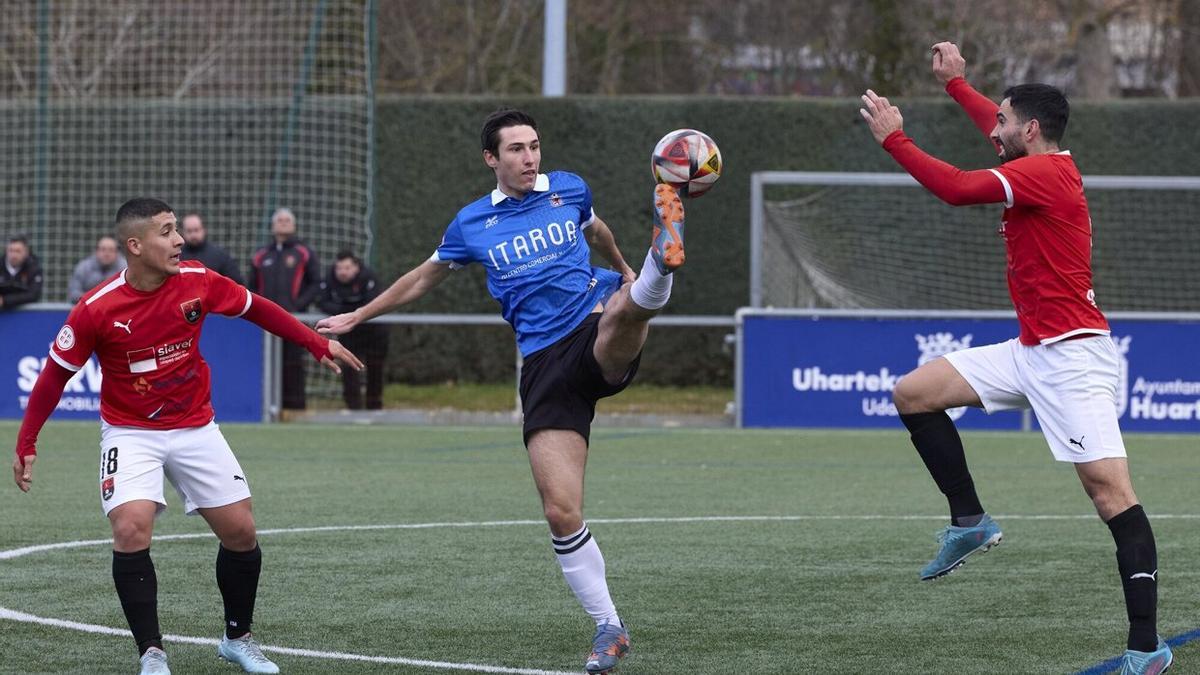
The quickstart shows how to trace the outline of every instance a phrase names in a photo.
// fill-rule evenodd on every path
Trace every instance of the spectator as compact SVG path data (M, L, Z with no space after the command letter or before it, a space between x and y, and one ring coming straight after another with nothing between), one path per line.
M278 208L273 215L271 229L274 241L255 252L249 271L250 289L282 306L286 310L293 313L304 312L319 292L321 277L320 264L315 252L296 237L297 225L293 212L286 208ZM304 365L304 349L284 342L282 354L282 408L289 410L301 410L306 407Z
M375 274L350 251L344 250L337 254L336 261L323 282L316 302L321 311L333 315L354 311L380 294ZM366 365L366 410L382 410L382 394L385 362L388 348L388 331L386 326L366 322L340 337L342 345L361 357ZM343 370L343 395L346 406L352 410L364 409L360 376L358 372L348 368Z
M189 212L182 217L181 224L182 234L185 242L181 254L181 260L197 260L209 269L223 275L244 286L245 284L235 259L223 248L207 240L206 229L200 214L196 212Z
M23 304L36 302L41 299L43 275L36 256L32 254L28 238L23 235L13 235L8 240L5 251L4 264L0 270L0 310L7 310Z
M95 252L77 263L69 283L68 296L71 303L77 303L83 295L111 276L125 269L127 265L125 258L120 252L116 238L105 234L97 240Z

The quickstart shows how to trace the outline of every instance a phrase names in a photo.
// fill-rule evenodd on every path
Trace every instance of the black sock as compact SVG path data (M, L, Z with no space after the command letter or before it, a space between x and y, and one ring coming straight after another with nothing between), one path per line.
M1127 648L1145 652L1154 651L1157 647L1156 613L1157 603L1157 558L1155 540L1149 521L1140 503L1115 516L1107 522L1117 547L1116 555L1130 623Z
M220 545L216 562L216 579L223 599L225 619L225 634L230 639L236 639L249 633L252 620L261 566L261 550L257 543L254 549L244 552L233 552Z
M152 646L162 649L162 638L157 615L157 579L148 548L140 551L129 553L113 551L112 573L117 592L126 618L138 648L140 655Z
M912 441L936 484L948 500L953 525L960 525L960 519L972 516L981 516L984 512L968 470L961 439L953 422L945 412L901 414L900 418L910 432Z

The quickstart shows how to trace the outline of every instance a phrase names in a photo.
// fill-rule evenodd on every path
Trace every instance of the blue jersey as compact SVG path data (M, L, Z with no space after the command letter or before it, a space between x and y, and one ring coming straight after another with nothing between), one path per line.
M593 221L591 190L579 176L562 171L537 176L534 187L521 201L507 196L498 189L461 209L448 227L442 241L431 260L458 267L477 262L487 269L489 293L501 304L502 314L515 331L519 349L524 357L550 345L567 335L590 313L598 302L603 302L621 285L619 273L590 266L590 251L582 231Z

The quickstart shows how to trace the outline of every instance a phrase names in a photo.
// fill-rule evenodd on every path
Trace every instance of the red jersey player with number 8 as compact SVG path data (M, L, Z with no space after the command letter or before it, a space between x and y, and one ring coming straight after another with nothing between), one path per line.
M188 513L202 515L220 541L215 571L225 610L225 632L217 653L251 673L278 673L278 667L263 655L250 630L261 564L247 478L213 419L209 369L198 350L202 322L209 313L241 317L305 348L330 369L341 372L335 358L358 370L363 366L352 353L300 323L281 307L196 262L179 262L182 243L173 209L158 199L140 198L125 203L116 214L116 231L127 250L128 268L82 297L51 345L50 358L34 386L17 440L14 478L21 491L30 490L38 434L55 407L69 379L96 353L104 375L101 394L100 500L113 530L113 579L140 655L141 674L169 673L157 616L157 581L149 550L155 516L167 507L163 495L164 475L177 489Z
M945 410L966 405L996 410L1033 408L1056 460L1073 463L1084 488L1114 537L1130 626L1121 673L1157 675L1172 664L1172 652L1156 633L1157 555L1150 523L1133 490L1116 412L1119 360L1105 318L1096 305L1091 272L1091 221L1080 175L1069 152L1058 147L1069 117L1069 104L1061 91L1044 83L1010 86L999 106L973 89L965 80L965 62L956 44L943 42L933 46L933 73L997 149L1002 165L996 169L962 171L923 152L902 130L903 119L898 108L868 89L860 113L881 146L924 187L951 205L1002 203L1005 207L999 231L1007 250L1009 290L1020 325L1020 336L1007 342L955 352L921 366L898 382L893 400L919 454L950 505L951 523L941 536L939 554L919 573L922 580L938 579L954 570L969 556L1001 542L1000 526L983 510L970 475L959 434Z

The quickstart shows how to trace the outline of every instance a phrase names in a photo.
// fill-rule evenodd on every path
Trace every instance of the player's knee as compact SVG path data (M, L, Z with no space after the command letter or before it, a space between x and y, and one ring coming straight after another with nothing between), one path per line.
M253 549L257 542L257 532L252 520L227 529L220 534L220 539L221 543L227 550L236 551L248 551Z
M568 534L576 531L582 527L582 513L580 508L574 505L548 500L543 505L544 517L554 533Z
M114 549L125 552L131 552L143 550L150 547L152 532L152 523L143 523L135 519L126 518L112 522Z
M1088 492L1095 509L1100 518L1105 521L1127 510L1138 503L1137 496L1129 489L1117 485L1103 484Z
M894 404L900 414L908 414L924 412L937 412L931 406L931 402L925 391L910 378L906 377L898 381L892 395Z

